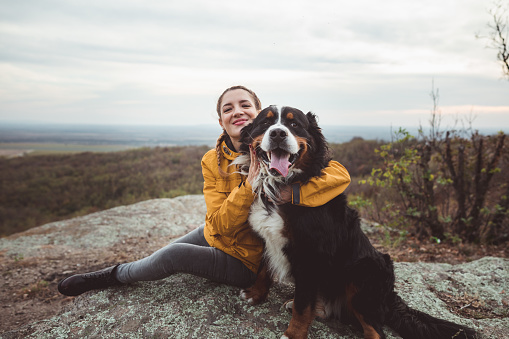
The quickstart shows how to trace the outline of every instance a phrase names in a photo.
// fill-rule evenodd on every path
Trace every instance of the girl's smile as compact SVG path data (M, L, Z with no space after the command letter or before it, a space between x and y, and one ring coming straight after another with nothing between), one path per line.
M250 120L247 119L236 119L238 120L234 120L233 123L233 124L237 126L246 125L244 124Z

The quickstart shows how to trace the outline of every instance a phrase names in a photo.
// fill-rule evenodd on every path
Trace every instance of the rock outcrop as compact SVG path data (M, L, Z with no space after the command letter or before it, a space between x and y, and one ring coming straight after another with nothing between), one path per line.
M63 307L59 314L3 333L0 338L230 338L279 338L288 325L291 315L282 309L283 302L292 297L293 289L291 285L277 284L272 289L267 302L257 306L250 306L238 297L239 289L214 283L191 275L178 274L156 282L142 282L130 285L85 293ZM170 239L186 233L201 223L205 212L203 196L187 196L178 198L152 200L47 225L0 240L0 253L8 262L33 261L52 263L45 266L42 278L57 270L65 270L67 274L83 272L82 267L104 267L114 262L132 260L145 256L166 243ZM476 261L458 265L423 263L395 263L398 292L409 305L432 315L476 328L483 338L506 338L509 334L509 321L507 309L509 286L509 259L486 257ZM352 327L335 320L313 322L309 338L362 338L362 334ZM466 318L463 311L474 303L478 307L490 307L493 311L492 318L476 319L475 313ZM387 338L400 338L391 329L385 328ZM7 284L19 274L28 274L22 270L11 274ZM464 301L464 306L454 305L453 301ZM5 277L5 269L2 265L2 272Z

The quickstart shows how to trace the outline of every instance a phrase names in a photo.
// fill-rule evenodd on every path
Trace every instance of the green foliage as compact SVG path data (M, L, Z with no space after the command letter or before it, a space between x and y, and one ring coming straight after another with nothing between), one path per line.
M410 172L411 166L417 163L420 158L416 149L410 148L409 146L414 138L404 129L400 129L395 133L396 141L383 145L381 145L379 149L375 149L374 152L382 158L383 164L383 168L373 168L371 172L371 176L362 182L374 186L385 188L394 187L403 184L409 184L412 180L412 173Z
M363 216L386 227L387 245L395 246L410 233L424 238L456 243L463 241L502 242L509 236L509 179L508 175L509 151L503 143L504 134L488 137L473 134L469 139L460 137L456 131L446 138L421 136L415 138L403 129L399 129L390 143L356 138L347 143L330 145L334 158L347 168L352 178L348 191L351 206L361 211ZM203 183L200 161L208 147L149 148L107 153L87 153L60 155L42 155L9 159L0 158L0 235L7 235L50 222L87 214L118 206L155 198L171 198L182 195L202 193ZM388 236L396 231L400 235L394 240Z
M203 185L200 160L209 147L190 147L146 148L126 151L105 153L84 153L69 155L42 155L9 159L0 158L0 235L7 235L49 222L86 214L121 205L130 204L148 199L166 197L171 198L181 195L202 193Z
M361 195L350 195L349 197L349 201L348 201L350 206L356 209L364 209L368 208L372 206L372 204L371 200L363 198Z
M14 257L14 261L17 262L24 260L24 255L22 254L16 254L12 257Z
M354 203L354 206L361 208L364 215L381 224L401 230L408 230L421 237L427 237L438 243L443 240L455 243L461 241L491 243L505 241L509 238L508 215L509 177L507 167L509 160L509 151L504 146L505 134L494 136L482 136L473 131L469 139L461 137L459 131L449 131L443 139L443 133L436 131L432 136L426 136L421 132L418 140L403 129L396 131L394 141L379 147L374 151L382 160L381 166L373 168L370 176L360 181L361 185L368 185L377 189L371 194L372 203Z

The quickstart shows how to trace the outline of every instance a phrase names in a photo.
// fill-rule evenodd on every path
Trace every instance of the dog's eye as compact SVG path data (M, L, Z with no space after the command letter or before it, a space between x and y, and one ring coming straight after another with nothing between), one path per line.
M292 122L291 121L290 126L296 128L294 127L298 127L298 124L296 122Z

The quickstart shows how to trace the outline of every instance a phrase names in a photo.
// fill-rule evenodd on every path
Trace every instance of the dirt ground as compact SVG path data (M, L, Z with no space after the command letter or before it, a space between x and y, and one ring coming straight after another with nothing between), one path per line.
M129 242L117 248L110 248L107 252L97 253L94 259L90 259L90 253L86 254L73 253L72 256L39 259L10 258L0 254L0 268L3 282L0 299L0 333L17 328L25 324L48 318L61 312L63 306L71 302L74 298L60 295L57 290L57 284L59 280L76 272L76 267L81 272L93 271L122 262L131 261L147 255L164 245L167 241L160 243L147 243L143 251L139 250L139 239L132 239L133 244L138 246L129 246ZM391 255L394 261L421 262L435 262L456 264L475 260L487 256L492 256L509 258L509 250L507 245L493 246L479 246L473 245L424 243L410 237L398 242L395 247L396 240L390 239L375 232L368 235L376 248ZM474 318L489 318L507 316L493 313L490 306L475 300L463 300L459 297L441 295L440 297L454 310L464 316Z

